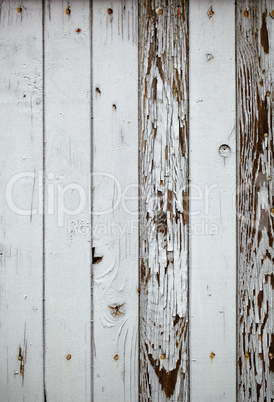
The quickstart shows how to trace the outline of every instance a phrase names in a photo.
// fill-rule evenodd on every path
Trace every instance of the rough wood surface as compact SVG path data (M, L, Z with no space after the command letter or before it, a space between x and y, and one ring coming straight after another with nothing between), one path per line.
M190 322L190 402L236 401L236 224L235 201L236 177L236 151L235 128L236 107L235 76L235 0L191 0L189 4L189 104L190 200L189 206L190 226Z
M0 212L0 354L1 358L0 371L0 400L4 402L11 401L43 401L43 351L42 333L43 329L42 310L42 221L41 206L43 202L39 192L41 181L43 153L42 74L42 4L35 1L24 1L24 5L13 1L0 1L0 58L1 68L0 91L0 119L1 123L0 142Z
M46 0L45 5L44 37L45 93L45 246L45 393L49 402L87 401L91 401L91 247L90 206L91 133L91 65L90 50L91 42L90 1L71 0L69 7L67 2Z
M238 306L239 310L238 337L239 341L238 358L239 401L272 401L274 397L274 316L273 295L274 283L273 266L274 262L273 223L274 214L273 183L274 178L273 163L273 82L274 60L274 22L273 1L267 0L250 1L246 0L239 0L237 4L237 36L238 134L238 234L239 243Z
M187 359L188 337L188 238L187 234L188 216L187 188L188 184L188 137L187 124L188 120L187 97L188 10L186 1L170 2L140 1L139 7L140 113L140 194L141 198L140 213L140 259L141 263L140 310L140 383L141 400L145 401L188 400L188 368Z
M92 65L93 81L93 250L94 254L93 263L94 359L94 401L112 401L131 402L138 401L138 186L138 13L138 0L107 1L95 0L93 4L93 61Z

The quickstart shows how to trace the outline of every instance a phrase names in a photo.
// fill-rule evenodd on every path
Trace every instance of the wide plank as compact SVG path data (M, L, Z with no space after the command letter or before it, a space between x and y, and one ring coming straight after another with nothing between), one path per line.
M91 39L90 1L72 0L69 4L65 2L46 0L45 5L44 38L45 100L45 249L45 391L47 401L67 402L72 401L91 401L91 256L90 191L91 161Z
M162 1L147 0L139 3L139 20L140 122L140 290L140 395L141 401L187 401L189 376L188 361L188 157L188 2L181 0L175 3Z
M239 400L246 401L271 402L274 398L274 277L273 271L274 261L274 202L273 183L274 177L273 154L273 83L274 61L274 21L273 0L238 0L237 6L237 120L238 162L238 252L238 376Z
M0 269L0 400L4 402L9 401L43 401L43 308L42 301L43 267L43 185L43 73L42 69L43 53L42 28L42 3L31 0L27 0L22 3L13 0L9 1L0 1L0 61L1 67L0 90L0 117L1 125L0 138L1 142L0 149Z

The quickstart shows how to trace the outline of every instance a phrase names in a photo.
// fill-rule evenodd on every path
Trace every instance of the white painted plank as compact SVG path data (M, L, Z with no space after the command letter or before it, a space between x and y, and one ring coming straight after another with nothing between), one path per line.
M93 228L95 256L103 258L93 265L94 285L93 294L94 306L94 401L138 401L138 224L138 52L137 24L138 16L138 0L115 1L111 3L97 0L93 2L93 94L94 98L93 139Z
M1 359L0 370L0 401L39 401L43 400L42 297L42 249L43 239L41 206L43 201L38 191L41 181L43 155L42 72L42 6L40 2L29 0L20 7L20 1L3 1L0 5L0 61L1 65L0 96L1 107L0 116L1 123L0 172L0 208L1 212L0 225L0 352Z
M90 97L91 79L90 44L90 16L89 1L75 1L70 1L70 6L65 2L47 1L45 7L45 136L46 192L45 215L45 332L46 349L45 376L47 401L90 401L91 397L91 283L91 245L89 197L90 193L91 135L90 112L91 108Z
M236 289L236 234L235 223L236 219L235 204L236 177L235 154L235 8L233 0L211 1L192 0L189 4L190 56L189 62L190 116L190 295L190 360L191 376L190 397L192 402L234 401L236 397L236 320L235 311ZM232 152L226 157L220 155L219 147L226 143Z

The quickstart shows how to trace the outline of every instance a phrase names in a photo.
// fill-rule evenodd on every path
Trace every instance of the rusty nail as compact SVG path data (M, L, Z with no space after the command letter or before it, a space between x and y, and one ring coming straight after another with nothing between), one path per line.
M274 217L274 207L272 207L270 211L271 211L271 216Z
M270 14L273 19L274 17L274 10L272 10Z
M243 14L245 18L248 18L249 14L248 10L246 10L248 9L244 10Z
M267 179L267 181L271 181L272 180L270 176L268 176Z
M267 91L266 94L267 97L270 97L270 91Z
M164 14L163 13L163 9L162 8L158 8L157 10L156 8L156 12L160 15Z
M249 357L250 356L248 351L246 351L245 356L247 360Z
M117 109L116 105L115 104L111 105L113 106L113 109Z
M68 354L66 357L67 360L70 360L71 358L71 354Z
M270 352L268 355L271 360L273 358L273 354Z
M22 13L22 8L21 7L17 7L17 11L18 13Z
M78 33L82 32L81 31L81 29L79 28L75 31Z
M114 11L110 8L107 8L107 12L110 16L113 12Z
M214 359L215 355L216 356L214 352L211 352L209 356L211 359Z
M208 13L209 19L210 17L211 19L214 14L214 12L212 7L211 5L208 11Z
M69 4L68 6L65 10L65 13L68 15L72 14L71 13L71 9Z
M97 86L95 90L95 91L100 94L101 94L101 92L99 88Z
M113 357L115 361L118 361L119 360L119 356L117 354Z
M268 133L264 133L264 137L267 138L268 138Z
M165 354L161 354L160 357L161 360L165 360Z

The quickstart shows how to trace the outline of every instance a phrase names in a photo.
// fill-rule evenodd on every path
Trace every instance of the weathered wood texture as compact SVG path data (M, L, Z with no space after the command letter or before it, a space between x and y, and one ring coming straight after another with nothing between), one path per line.
M90 48L91 44L90 15L90 1L71 1L69 7L66 2L48 0L45 4L44 62L45 68L45 197L45 351L45 381L47 401L91 401L91 254L90 201L91 139L91 67Z
M235 11L234 0L191 0L189 4L189 131L190 148L190 201L189 205L190 227L190 374L190 397L192 402L235 401L236 397L236 215L235 210L236 164L235 118L236 114L235 94Z
M138 30L138 0L108 1L95 0L93 4L93 38L92 45L93 61L92 65L93 79L93 247L94 257L93 261L94 341L94 401L118 401L125 402L138 400Z
M273 294L274 284L273 265L274 261L273 192L273 82L274 60L274 22L273 1L261 0L256 1L238 0L237 7L237 84L238 114L237 122L238 126L238 240L239 244L238 277L238 313L239 317L238 330L238 361L239 401L272 401L274 397L274 317Z
M188 216L187 188L188 184L188 138L187 125L188 119L187 96L188 9L186 1L170 2L140 1L139 8L140 116L140 194L141 198L140 213L140 259L141 263L140 312L140 383L141 401L187 400L189 377L187 359L188 337L188 238L187 234Z
M24 6L16 1L0 1L0 58L1 68L0 91L1 150L0 169L0 209L1 213L0 226L0 352L1 359L0 370L0 400L4 402L21 400L38 401L43 400L42 284L42 216L40 208L43 202L38 190L41 180L43 153L42 74L42 7L40 2L32 1L24 1Z

